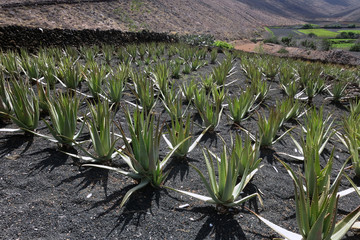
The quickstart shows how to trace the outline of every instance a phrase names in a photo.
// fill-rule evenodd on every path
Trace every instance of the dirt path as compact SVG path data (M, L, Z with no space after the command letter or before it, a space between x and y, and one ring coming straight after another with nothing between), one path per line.
M282 57L288 57L297 58L305 60L318 61L335 63L349 65L360 65L360 58L355 56L348 52L341 50L322 51L305 49L293 47L284 47L280 45L276 44L259 42L255 43L248 40L236 40L231 42L235 49L247 52L262 53L274 55ZM284 53L280 53L278 52L284 48Z

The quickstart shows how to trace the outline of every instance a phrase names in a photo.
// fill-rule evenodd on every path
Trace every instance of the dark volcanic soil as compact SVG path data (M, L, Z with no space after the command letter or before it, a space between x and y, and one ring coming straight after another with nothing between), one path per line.
M274 157L279 152L295 153L290 136L285 136L283 140L275 144L272 149L262 150L262 166L246 189L245 194L260 192L264 201L264 207L257 200L253 200L224 214L217 213L215 207L175 192L164 189L154 189L149 186L135 193L123 208L119 208L120 203L126 192L135 184L131 179L110 171L83 167L74 159L59 151L56 145L38 137L27 137L21 134L0 133L0 213L1 239L270 239L279 236L262 223L244 207L249 208L288 230L297 231L295 213L294 191L292 181L282 165ZM204 146L219 154L222 146L221 135L229 145L231 135L239 130L231 128L231 123L224 114L216 134L207 134L185 162L172 159L166 167L169 175L164 184L171 187L206 194L205 188L196 172L187 164L190 163L205 171L206 167L202 153ZM344 161L349 155L337 140L333 138L324 152L323 162L327 159L333 147L335 147L335 158L333 172L334 177ZM333 112L337 122L348 113L345 107L331 104L324 100L327 94L317 96L314 100L314 105L318 107L324 103L325 113ZM359 205L359 198L353 194L339 200L339 218ZM277 79L271 85L270 96L260 108L258 112L267 111L267 107L275 105L275 101L285 96L280 92ZM245 85L245 79L239 68L239 59L234 62L237 72L227 80L239 80L228 89L230 95L239 94L238 87ZM243 122L243 127L253 133L257 132L256 115ZM196 78L210 73L213 65L208 65L191 74ZM169 120L162 106L159 102L154 112L161 113L161 121ZM280 156L296 170L302 168L301 164ZM351 240L359 239L359 232L349 232L346 239ZM112 164L126 169L125 164L117 157ZM115 119L123 124L124 118L123 112L119 110ZM134 101L128 87L123 99ZM42 122L38 131L45 134L50 134ZM346 180L342 180L341 190L350 187ZM163 157L168 150L162 142L161 153ZM182 75L179 83L192 78L188 75ZM195 125L193 130L196 135L200 134L201 128ZM352 172L348 171L351 178L359 184L359 179L355 178ZM297 137L299 132L298 126L293 132L293 136ZM87 93L87 86L83 83L81 91ZM16 128L12 123L1 127ZM286 128L292 127L295 123L287 123ZM85 111L86 106L84 102L81 112ZM111 62L114 67L117 63L116 59ZM225 57L220 53L218 61ZM185 204L190 204L185 208L179 208ZM195 112L192 108L191 113L195 118ZM85 131L83 138L88 137Z

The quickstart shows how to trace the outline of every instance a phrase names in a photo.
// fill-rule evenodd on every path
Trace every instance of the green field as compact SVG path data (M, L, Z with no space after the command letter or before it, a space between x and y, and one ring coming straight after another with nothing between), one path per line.
M264 28L267 32L271 34L272 37L275 37L275 35L273 31L269 28L268 27L264 27Z
M312 33L319 37L323 37L330 38L335 37L339 34L336 32L335 32L323 29L300 29L302 30L297 30L300 32L304 34L305 34L309 35L308 34Z
M332 44L331 47L333 48L348 49L353 45L355 44L353 43L339 43L335 44Z
M333 43L352 43L356 41L356 39L331 39L329 40Z
M356 34L360 34L360 30L341 30L337 32L348 32L346 33L351 32L352 32Z

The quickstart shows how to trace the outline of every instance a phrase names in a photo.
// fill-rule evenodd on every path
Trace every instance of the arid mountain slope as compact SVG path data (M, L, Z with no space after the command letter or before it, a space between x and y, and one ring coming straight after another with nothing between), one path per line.
M299 1L291 0L280 0L276 1L270 0L124 0L120 1L106 0L0 0L0 25L22 25L36 27L84 29L88 28L115 29L137 31L144 29L161 32L172 32L197 34L204 33L210 33L221 39L233 39L243 37L247 37L251 34L262 29L266 25L287 25L300 24L309 19L318 18L324 19L335 15L337 19L357 16L350 12L360 6L360 0L344 0L340 1L330 0L316 0L312 1L306 0Z
M246 4L251 7L282 16L295 18L300 20L309 21L313 20L334 21L356 21L360 18L359 16L355 17L353 12L360 8L360 0L302 0L298 1L294 0L280 0L276 1L272 0L238 0L238 1Z

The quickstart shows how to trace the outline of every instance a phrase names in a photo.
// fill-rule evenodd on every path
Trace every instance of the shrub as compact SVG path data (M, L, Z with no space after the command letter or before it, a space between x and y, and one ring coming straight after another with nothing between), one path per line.
M313 29L313 26L310 24L305 24L300 28L305 29Z
M222 41L218 41L220 40L214 42L214 46L227 49L233 49L234 47L230 44L226 42Z
M346 27L351 28L356 28L356 24L350 24Z
M351 46L349 50L352 51L356 52L360 52L360 43L358 43L354 44L353 46Z
M281 48L277 53L284 54L288 53L288 52L285 48Z
M292 36L286 36L288 37L283 37L281 38L281 42L286 46L291 46L291 43L293 39Z
M279 42L276 36L274 36L264 39L264 41L262 42L267 43L279 44Z
M301 46L302 46L309 49L316 50L316 46L315 42L307 39L304 40L300 42Z

